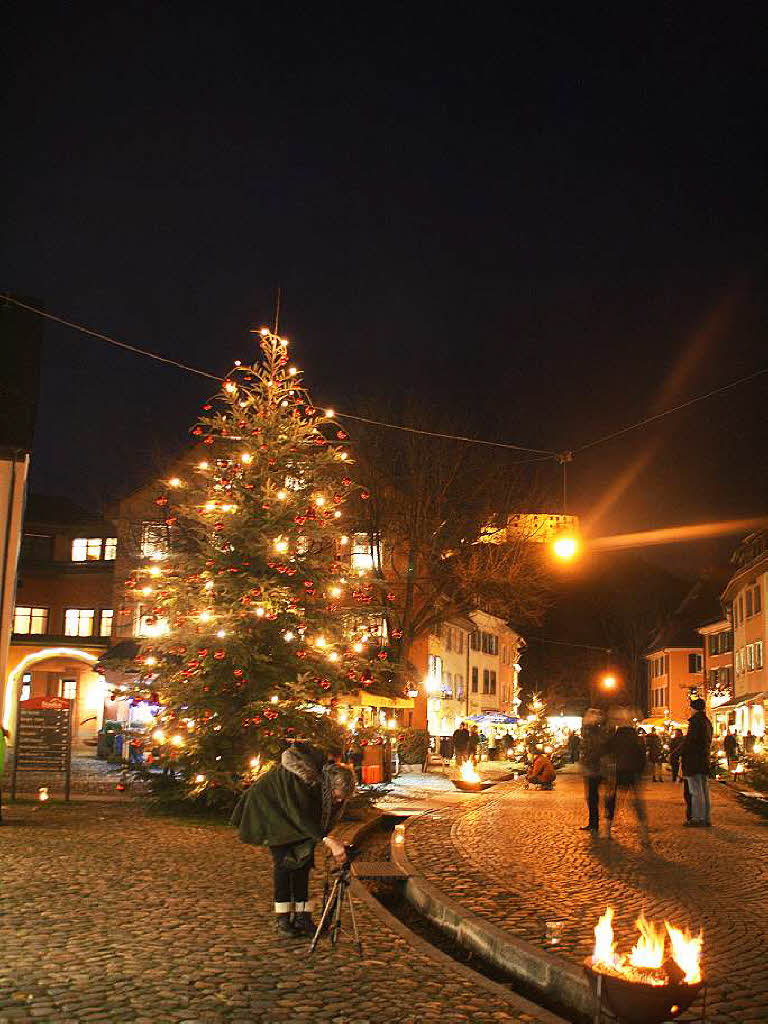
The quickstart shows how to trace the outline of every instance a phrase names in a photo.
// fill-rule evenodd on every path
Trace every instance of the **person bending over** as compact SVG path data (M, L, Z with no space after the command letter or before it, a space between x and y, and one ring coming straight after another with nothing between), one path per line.
M274 908L279 936L290 938L313 933L314 929L308 890L310 869L314 866L315 845L322 841L340 865L346 858L344 844L329 834L341 815L345 804L355 789L354 772L342 764L326 763L325 752L305 742L297 742L283 752L280 762L259 778L240 798L231 816L231 824L238 828L240 840L249 844L269 846L273 862Z
M556 771L550 758L545 752L539 752L536 755L527 775L526 779L528 783L551 790L556 777Z

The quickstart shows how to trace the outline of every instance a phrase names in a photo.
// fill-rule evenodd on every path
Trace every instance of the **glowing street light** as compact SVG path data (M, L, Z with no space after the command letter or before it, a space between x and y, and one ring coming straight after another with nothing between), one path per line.
M609 691L615 690L617 686L617 678L611 673L604 675L601 679L601 685L604 690Z
M553 544L553 550L555 557L563 561L568 561L574 558L578 552L578 542L574 537L567 535L562 535L555 540Z

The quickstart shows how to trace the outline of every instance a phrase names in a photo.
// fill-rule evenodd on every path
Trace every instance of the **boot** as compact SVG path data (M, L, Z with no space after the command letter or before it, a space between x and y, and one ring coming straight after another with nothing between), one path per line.
M317 928L310 911L300 911L296 913L293 925L298 935L314 935Z
M277 913L275 918L278 935L283 938L297 938L300 933L296 930L291 922L290 913Z

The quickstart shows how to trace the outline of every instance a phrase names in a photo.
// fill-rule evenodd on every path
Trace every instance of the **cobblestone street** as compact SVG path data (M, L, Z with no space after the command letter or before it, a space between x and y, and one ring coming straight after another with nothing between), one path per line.
M331 953L324 942L311 960L304 941L277 945L271 913L271 862L266 851L243 846L230 828L154 818L132 804L65 804L20 804L3 810L6 823L0 829L0 1024L24 1020L59 1022L188 1022L334 1022L338 1024L414 1024L468 1022L539 1021L456 970L444 967L384 925L366 906L357 901L366 957L361 962L349 943Z
M414 867L443 892L479 916L555 954L579 961L592 952L594 925L609 903L616 909L617 948L628 952L637 937L632 924L641 908L649 918L704 930L704 967L709 980L709 1020L730 1023L768 1020L768 963L764 954L768 939L765 908L768 897L768 829L763 820L745 810L718 786L713 786L713 830L684 828L681 788L670 783L645 785L652 850L643 850L630 807L620 807L610 842L578 829L587 820L581 779L574 775L561 775L553 792L523 790L521 783L506 783L477 798L472 805L444 806L416 821L408 828L407 854ZM559 947L545 946L546 921L563 921L563 941Z

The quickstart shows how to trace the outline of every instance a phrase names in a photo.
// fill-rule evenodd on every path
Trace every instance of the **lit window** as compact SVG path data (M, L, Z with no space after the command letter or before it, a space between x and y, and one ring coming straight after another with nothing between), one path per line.
M368 533L355 533L352 538L351 557L351 568L360 571L368 571L379 568L378 551L375 537L372 549L371 538Z
M754 588L754 609L756 615L761 612L762 608L761 589L759 585Z
M77 538L72 541L71 560L74 561L85 561L87 556L87 538Z
M141 549L141 557L155 560L162 560L167 556L169 548L168 528L163 524L156 522L144 522L142 526Z
M22 684L20 694L20 700L23 701L30 699L32 687L32 674L28 672L22 675Z
M747 589L745 596L746 598L746 616L751 617L753 613L753 592L751 589Z
M754 664L756 669L761 669L763 666L763 641L757 641L754 645Z
M117 538L113 537L108 537L104 539L104 560L114 560L116 556Z
M48 609L36 607L24 607L16 606L14 613L14 617L13 632L19 634L43 634L47 632L48 620Z
M65 635L70 636L89 636L93 635L95 613L95 609L65 609Z
M100 622L100 636L105 637L110 637L112 632L113 616L113 609L104 609L101 611Z
M60 690L59 697L70 700L75 700L77 696L77 679L62 679L60 682Z
M754 659L754 645L749 643L746 647L746 665L747 671L751 671L755 668Z

